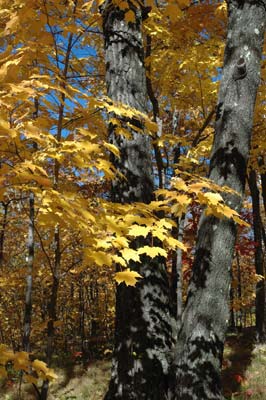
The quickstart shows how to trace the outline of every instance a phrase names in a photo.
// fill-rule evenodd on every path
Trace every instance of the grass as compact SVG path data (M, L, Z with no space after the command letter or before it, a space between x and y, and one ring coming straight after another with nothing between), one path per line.
M111 365L110 361L95 361L85 368L80 365L75 365L71 364L66 368L55 368L58 378L55 382L51 384L48 399L49 400L102 400L107 388L110 375L110 369ZM37 400L32 386L27 384L23 384L21 395L20 398L18 394L18 383L7 380L2 380L0 387L0 400Z
M229 400L266 400L266 345L257 345L254 341L254 334L252 329L247 329L241 334L231 334L227 337L224 354L223 370L222 375L225 399ZM69 363L66 368L62 368L56 367L55 370L58 375L58 380L51 384L49 396L48 400L102 400L107 388L110 375L110 361L95 361L85 368L80 364L76 365ZM0 400L19 400L18 393L18 383L10 380L2 380L0 383ZM37 400L31 385L24 384L22 390L20 400Z
M234 334L228 335L225 348L224 357L223 380L224 394L226 399L231 400L245 400L249 399L256 400L266 400L266 345L261 345L255 344L254 337L254 332L250 327L241 334Z

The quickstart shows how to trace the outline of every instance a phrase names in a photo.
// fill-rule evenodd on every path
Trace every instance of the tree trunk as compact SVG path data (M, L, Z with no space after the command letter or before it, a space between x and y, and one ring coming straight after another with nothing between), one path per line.
M261 173L261 182L262 190L262 194L264 209L265 215L266 213L266 175L265 173Z
M236 254L237 274L237 282L238 284L237 289L237 293L238 301L240 305L240 307L238 311L237 322L237 327L239 332L241 332L243 327L243 320L242 301L242 288L241 271L241 267L240 263L239 254L237 250L236 249Z
M140 263L129 262L130 269L138 271L144 278L134 287L126 287L124 283L117 287L116 304L115 339L112 374L108 392L105 399L142 400L162 400L166 397L169 350L172 344L172 336L170 322L168 282L164 263L158 259L152 261L143 255ZM140 9L135 6L135 2L128 5L135 18L135 22L127 22L125 18L126 11L120 9L109 0L102 5L103 27L105 42L106 72L106 80L109 97L114 101L118 101L146 113L146 100L147 94L141 28L142 17ZM119 203L142 202L149 203L153 197L153 182L151 156L152 145L149 137L132 129L132 139L115 134L112 124L109 128L109 141L117 146L120 151L121 158L112 158L115 168L127 178L113 181L112 188L112 200ZM145 242L137 240L131 246L142 246Z
M1 222L0 235L0 268L2 268L4 260L4 246L5 232L7 224L7 217L9 202L7 203L1 202L1 204L3 208L3 217Z
M24 329L22 345L23 345L23 350L30 353L30 337L31 329L32 307L32 296L33 274L34 248L34 193L30 193L29 200L29 221L28 244L28 269L26 281L26 293L25 300L24 323Z
M50 367L51 365L52 357L54 353L55 346L54 342L55 338L55 330L54 323L57 318L57 308L58 292L60 281L59 277L60 271L61 258L60 243L60 234L59 225L55 229L54 239L55 245L55 260L53 274L53 279L51 291L51 295L48 306L48 312L47 335L46 358L46 364ZM49 380L44 380L42 385L40 399L42 400L46 400L48 396L49 386Z
M260 195L259 190L257 186L257 176L255 171L251 169L248 179L251 197L252 197L253 222L254 240L256 242L255 255L255 263L256 273L260 275L265 276L264 265L264 259L262 245L262 223L260 213ZM262 343L266 341L266 318L265 311L266 306L265 301L265 285L264 278L257 283L256 288L256 337L258 341Z
M266 179L265 166L265 162L264 157L260 156L258 160L259 164L259 166L263 172L260 173L261 179L261 188L263 202L265 215L266 213Z
M237 230L234 222L229 219L219 219L214 216L202 215L198 231L193 271L179 334L174 363L176 378L172 398L180 400L213 400L223 399L222 393L220 373L226 329L229 318L229 306L231 271L231 266ZM241 199L245 186L246 167L248 158L255 100L258 86L260 82L260 65L265 26L265 5L263 1L234 1L228 0L228 29L224 60L223 76L221 81L216 118L215 136L211 156L209 178L221 186L226 185L237 191L240 195L227 194L223 196L227 204L232 208L239 211L241 207Z

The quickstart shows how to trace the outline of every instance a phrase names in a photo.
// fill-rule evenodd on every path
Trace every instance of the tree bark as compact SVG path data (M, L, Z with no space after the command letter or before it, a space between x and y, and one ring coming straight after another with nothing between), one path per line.
M158 258L152 261L143 255L140 263L129 262L130 269L139 272L144 278L134 287L126 287L124 283L117 286L116 303L115 338L112 374L108 392L105 399L142 400L161 400L166 399L169 350L172 344L172 336L170 323L169 294L168 282L164 262ZM135 22L127 22L125 16L126 11L119 8L109 0L103 4L101 9L103 20L103 29L105 41L106 77L108 96L114 101L120 102L146 113L146 104L147 94L141 26L142 20L141 9L136 7L136 3L128 2L128 6L135 17ZM152 148L150 137L132 129L130 139L115 134L114 128L110 123L109 130L109 141L117 146L120 151L121 158L112 157L112 161L117 171L123 174L127 178L122 180L118 178L112 182L112 201L123 203L140 202L149 203L153 197L153 187L152 164L151 160ZM143 246L145 241L136 240L131 247Z
M59 225L55 229L54 237L55 249L55 257L53 273L53 279L52 284L51 293L48 305L48 311L47 334L46 359L46 364L50 367L55 348L54 339L55 341L55 330L54 323L57 318L57 308L58 292L60 281L60 277L59 279L61 261L60 240L60 234ZM43 381L41 389L40 400L46 400L48 396L49 386L49 379Z
M193 271L177 343L174 366L175 370L175 383L172 398L180 400L214 400L223 399L220 374L225 335L229 318L230 277L231 266L237 230L234 222L230 219L219 219L214 216L202 215L198 231ZM223 74L220 87L216 118L215 135L211 156L209 178L221 186L226 185L237 191L239 195L227 194L223 196L227 205L240 212L245 183L246 168L249 152L254 108L257 90L260 80L260 65L265 26L265 3L261 1L234 1L228 0L228 29L224 60Z
M260 195L259 190L257 184L257 176L255 171L251 170L249 174L248 182L249 182L250 193L252 198L253 221L254 241L256 242L255 255L255 263L256 273L260 275L265 276L264 265L264 259L262 245L262 223L260 213ZM256 337L258 341L262 343L266 341L266 314L265 289L265 285L264 278L257 283L256 288Z
M2 268L4 260L4 242L6 230L7 222L7 218L9 202L8 203L2 202L1 203L1 204L3 208L3 215L1 223L0 234L0 268Z
M34 193L30 193L29 200L29 220L28 243L28 268L26 280L26 294L25 299L24 322L24 329L23 338L22 342L23 350L30 353L30 337L31 329L32 307L32 296L33 274L34 250L34 220L35 216L34 205Z

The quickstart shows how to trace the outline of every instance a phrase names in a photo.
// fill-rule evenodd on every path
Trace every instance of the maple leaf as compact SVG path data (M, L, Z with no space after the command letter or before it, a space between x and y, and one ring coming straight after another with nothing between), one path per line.
M168 4L165 9L165 15L166 15L170 18L171 22L175 22L177 20L182 16L182 12L180 8L177 4Z
M178 178L173 178L172 181L172 185L175 189L179 190L186 191L188 190L188 186L186 184L183 180L184 179Z
M125 18L127 22L135 23L136 20L135 13L131 10L127 11L125 14Z
M140 236L146 237L149 232L150 232L150 228L148 227L140 226L135 224L130 227L128 234L131 236L137 237Z
M171 248L176 249L174 248L179 248L184 251L187 251L187 247L181 242L179 240L172 238L174 237L168 237L170 238L166 238L165 241Z
M6 368L2 366L0 366L0 377L2 377L6 378L8 376Z
M158 256L159 256L167 257L167 252L163 249L160 247L154 247L144 246L139 249L138 250L138 254L144 254L150 257L150 258L154 258Z
M136 262L140 262L140 260L139 255L137 251L129 248L126 248L121 251L121 253L122 257L128 262L130 260L132 260Z
M24 377L24 378L26 381L26 382L37 385L38 383L38 378L35 377L29 374L25 374Z
M137 282L137 279L143 278L140 274L135 271L133 271L128 268L125 271L116 273L114 278L118 284L122 283L123 281L128 286L135 286Z
M244 378L240 375L239 374L235 374L234 376L234 380L238 383L239 383L243 382Z
M45 374L49 371L49 370L46 363L42 361L36 359L32 362L32 366L37 372L39 376L40 373Z
M14 363L14 368L17 370L21 370L28 371L29 366L30 364L29 357L29 353L23 351L15 354Z
M203 203L208 203L212 205L216 205L220 202L223 202L223 200L222 196L218 193L207 192L205 193L199 193L198 196L199 200Z
M59 377L58 376L54 371L54 370L49 368L45 375L45 378L49 380L50 381L55 380Z

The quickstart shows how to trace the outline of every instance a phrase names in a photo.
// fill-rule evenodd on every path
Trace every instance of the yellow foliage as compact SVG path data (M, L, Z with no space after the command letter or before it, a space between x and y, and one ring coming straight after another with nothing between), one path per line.
M139 279L143 277L138 273L136 271L132 271L129 269L124 270L126 271L116 273L115 276L115 281L120 284L120 283L124 282L127 286L135 286L137 282L137 279Z

